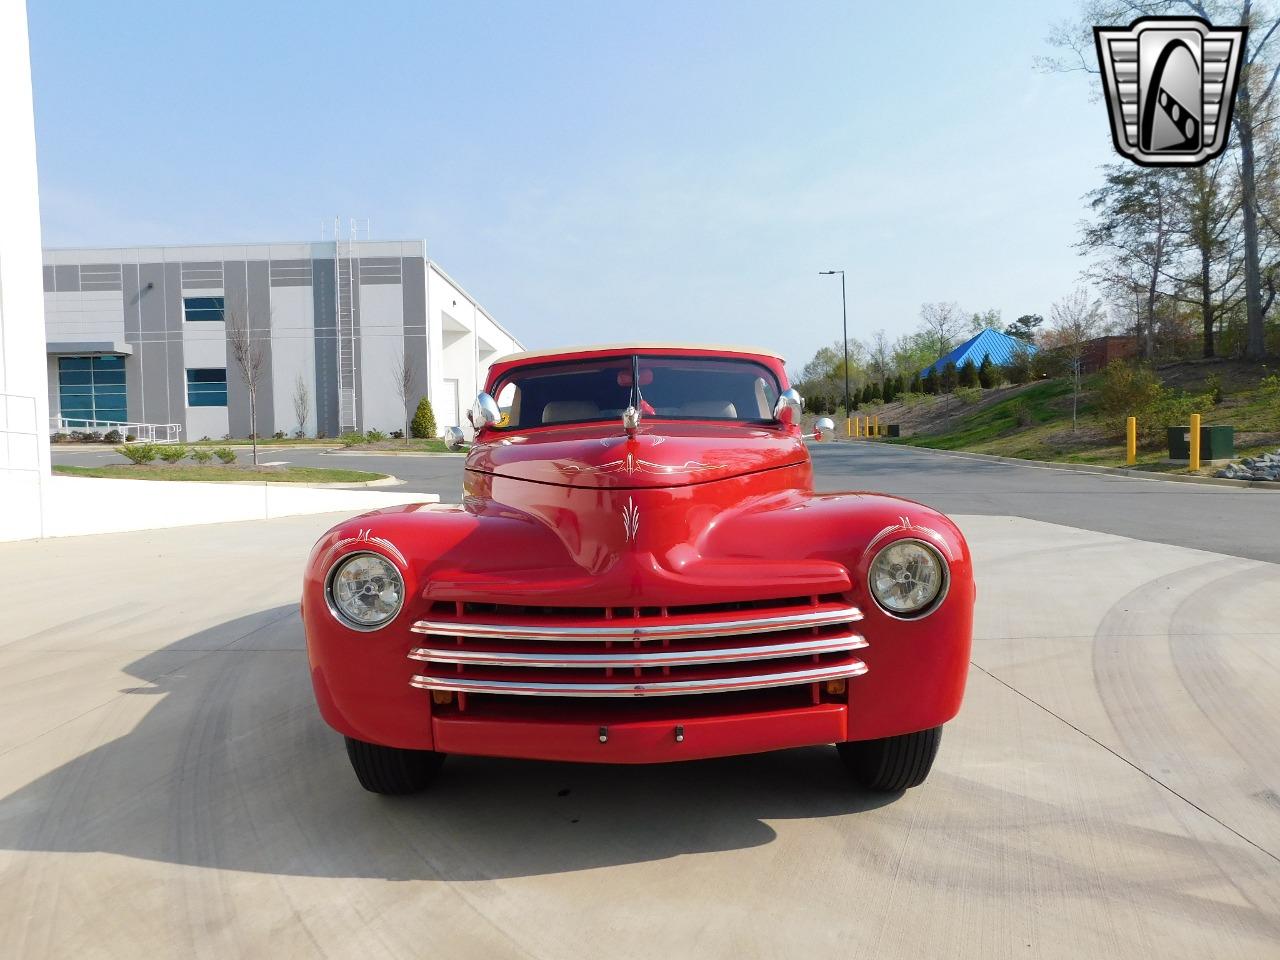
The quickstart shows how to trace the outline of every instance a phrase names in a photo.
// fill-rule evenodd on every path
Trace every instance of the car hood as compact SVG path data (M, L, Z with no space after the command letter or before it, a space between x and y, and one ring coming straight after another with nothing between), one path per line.
M467 469L509 478L577 487L628 488L681 486L723 479L806 462L808 453L798 432L785 429L718 424L652 423L643 424L636 437L628 437L616 423L541 430L499 437L474 445L467 458Z

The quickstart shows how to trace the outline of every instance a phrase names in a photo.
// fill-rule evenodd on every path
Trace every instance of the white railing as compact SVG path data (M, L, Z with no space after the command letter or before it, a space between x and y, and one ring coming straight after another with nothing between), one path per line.
M179 442L182 429L180 423L156 424L92 420L73 418L54 417L50 420L52 433L89 432L107 433L114 430L120 434L123 442L142 442L162 444L171 444ZM133 437L133 441L123 440L127 437Z

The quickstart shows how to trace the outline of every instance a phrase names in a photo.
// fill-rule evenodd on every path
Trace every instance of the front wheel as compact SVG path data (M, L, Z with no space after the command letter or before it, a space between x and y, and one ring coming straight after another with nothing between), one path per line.
M874 740L845 742L837 745L839 755L852 775L862 786L875 791L896 792L917 786L925 780L930 771L939 747L942 731L941 726L927 730Z
M371 792L387 795L402 795L420 792L431 783L444 761L445 755L437 752L396 748L374 744L346 737L346 748L353 769L362 787Z

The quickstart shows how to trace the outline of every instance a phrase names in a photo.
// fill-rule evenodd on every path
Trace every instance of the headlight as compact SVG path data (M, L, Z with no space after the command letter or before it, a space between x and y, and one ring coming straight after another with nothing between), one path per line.
M869 574L870 591L877 602L884 610L894 616L907 617L921 616L929 612L943 598L948 582L948 568L941 555L932 547L919 540L903 539L894 542L882 549L873 560Z
M385 625L397 614L403 602L404 588L403 579L395 566L378 554L370 553L355 553L345 557L334 565L327 578L326 595L330 610L348 626L356 630L369 631Z

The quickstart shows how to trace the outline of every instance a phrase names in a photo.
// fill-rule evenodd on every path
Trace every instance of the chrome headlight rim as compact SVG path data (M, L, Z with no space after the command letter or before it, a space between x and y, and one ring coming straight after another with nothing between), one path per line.
M940 608L948 594L951 582L950 569L948 562L937 546L917 537L899 537L887 543L875 552L867 566L866 581L868 593L880 611L891 618L904 621L915 621L928 616ZM873 577L876 561L884 551L903 543L913 543L924 548L934 556L940 567L942 581L937 595L927 604L919 610L907 613L896 612L887 608L875 591L873 583Z
M384 554L370 550L359 550L346 553L332 562L326 575L324 586L324 597L331 615L345 627L358 632L369 633L385 628L398 617L404 606L406 590L404 575L396 563ZM388 565L395 573L400 583L399 598L394 610L387 618L375 624L368 624L355 621L342 611L334 598L332 588L336 574L346 563L363 556L370 556Z

